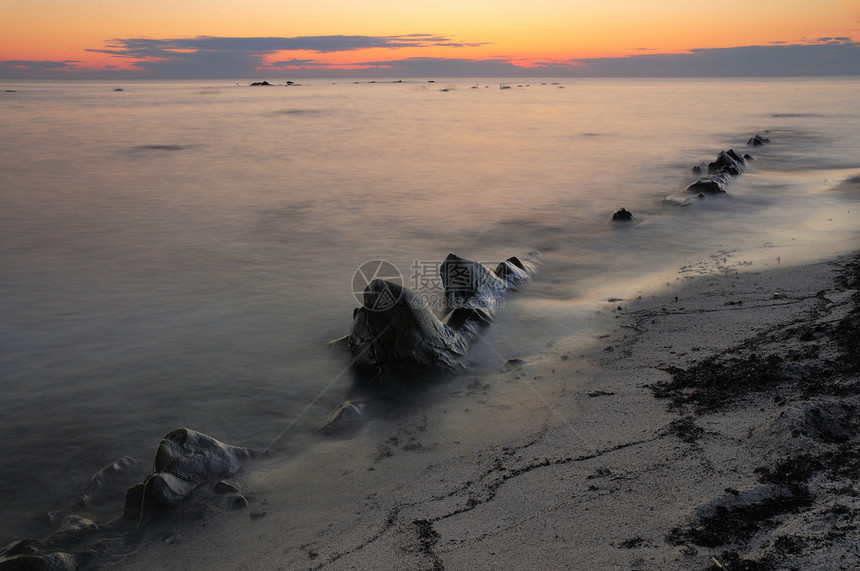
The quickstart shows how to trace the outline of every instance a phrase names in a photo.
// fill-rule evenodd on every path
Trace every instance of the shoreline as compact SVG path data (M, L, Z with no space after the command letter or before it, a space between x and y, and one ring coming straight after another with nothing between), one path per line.
M561 341L526 361L480 377L465 377L452 391L451 402L438 402L430 409L401 406L392 418L371 420L357 436L331 440L295 464L282 457L261 461L231 480L248 499L247 511L184 506L165 523L148 529L139 549L115 565L118 570L163 567L344 569L349 568L518 568L529 566L730 569L743 565L848 568L859 559L856 523L860 510L855 413L860 403L860 376L855 363L843 362L844 335L855 339L860 266L856 254L800 267L696 277L663 296L622 303L610 311L609 329L586 359L570 354L577 346ZM522 385L519 404L481 405L481 394ZM464 414L486 428L478 433L457 432ZM742 384L749 377L762 378L762 383Z

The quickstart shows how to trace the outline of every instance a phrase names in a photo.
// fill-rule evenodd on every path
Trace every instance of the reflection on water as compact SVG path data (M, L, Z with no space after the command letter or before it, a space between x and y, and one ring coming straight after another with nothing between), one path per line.
M418 84L314 85L264 91L195 82L133 83L119 93L103 83L3 83L15 93L2 93L0 156L0 388L0 453L9 461L0 475L0 498L6 514L0 540L42 532L44 521L31 516L64 506L81 491L92 473L124 454L148 458L159 438L177 426L189 426L230 442L263 448L310 402L315 403L275 447L298 454L307 433L353 390L346 357L326 344L348 332L353 308L352 275L366 260L387 259L406 276L417 263L439 263L449 253L494 263L515 254L539 261L539 275L527 291L512 297L474 356L477 369L539 350L551 339L588 329L593 301L628 296L674 278L676 270L720 251L732 253L727 268L765 268L856 247L856 231L849 214L860 168L857 80L781 81L735 80L580 80L512 89L470 89L472 82L446 82L447 93ZM690 169L732 146L757 157L724 195L682 208L663 203L695 179ZM609 224L610 214L622 206L635 213L636 226ZM747 150L745 141L756 132L771 137L772 145Z

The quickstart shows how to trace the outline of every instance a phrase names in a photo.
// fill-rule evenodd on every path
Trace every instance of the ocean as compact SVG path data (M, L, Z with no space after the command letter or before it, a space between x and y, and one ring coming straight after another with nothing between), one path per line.
M532 356L558 337L588 336L606 304L663 291L677 281L706 272L753 271L822 259L857 249L860 203L860 78L444 80L430 81L306 80L293 85L249 86L250 81L71 82L0 79L0 456L5 460L0 471L0 545L17 538L44 535L72 508L97 470L123 456L138 458L145 472L159 439L174 428L190 427L226 442L301 458L302 451L319 443L313 432L342 401L373 393L355 382L348 355L328 342L348 334L367 262L386 261L404 284L435 300L438 265L450 253L492 265L512 255L534 260L538 273L528 288L511 296L473 353L472 372L501 367L507 359ZM681 205L695 165L705 165L730 147L755 158L724 194ZM610 222L613 212L624 207L636 217L632 223ZM746 146L756 133L771 139L765 147Z

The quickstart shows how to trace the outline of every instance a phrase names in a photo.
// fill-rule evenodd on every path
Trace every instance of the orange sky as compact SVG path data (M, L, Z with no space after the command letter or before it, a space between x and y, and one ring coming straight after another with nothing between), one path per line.
M133 61L87 50L102 49L113 39L145 38L152 39L192 38L198 36L239 37L294 37L328 35L387 36L413 34L437 34L458 42L481 44L469 47L431 46L399 49L379 48L322 54L311 52L284 52L267 56L268 61L293 58L342 63L421 57L448 58L501 58L516 62L553 61L650 53L675 53L697 48L716 48L767 44L772 42L805 43L824 37L842 37L860 41L860 0L721 0L530 0L411 0L407 2L387 0L321 0L297 2L278 0L66 0L4 0L0 18L0 60L55 61L75 60L77 67L93 69L109 65L129 68Z

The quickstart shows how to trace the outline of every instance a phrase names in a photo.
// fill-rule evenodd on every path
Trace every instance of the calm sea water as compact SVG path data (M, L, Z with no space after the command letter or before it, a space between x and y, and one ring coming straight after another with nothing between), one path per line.
M329 340L348 333L354 306L353 273L365 260L386 259L400 270L404 284L432 290L432 270L449 252L493 264L513 254L539 259L539 275L528 291L512 298L474 357L476 370L536 352L550 339L588 330L600 300L634 295L676 278L679 266L704 267L721 251L731 266L758 269L821 258L856 248L860 191L860 79L747 80L537 80L499 89L499 80L386 83L309 81L300 86L253 87L218 81L110 84L0 81L0 457L5 458L0 473L0 542L48 531L46 513L69 506L100 467L126 454L149 461L160 438L174 427L189 426L229 442L263 449L289 424L273 448L297 453L335 405L355 394L347 356L326 346ZM692 168L730 147L758 158L724 196L679 208ZM620 206L632 211L639 223L620 227L607 221ZM758 132L774 141L767 147L746 148L746 140Z

